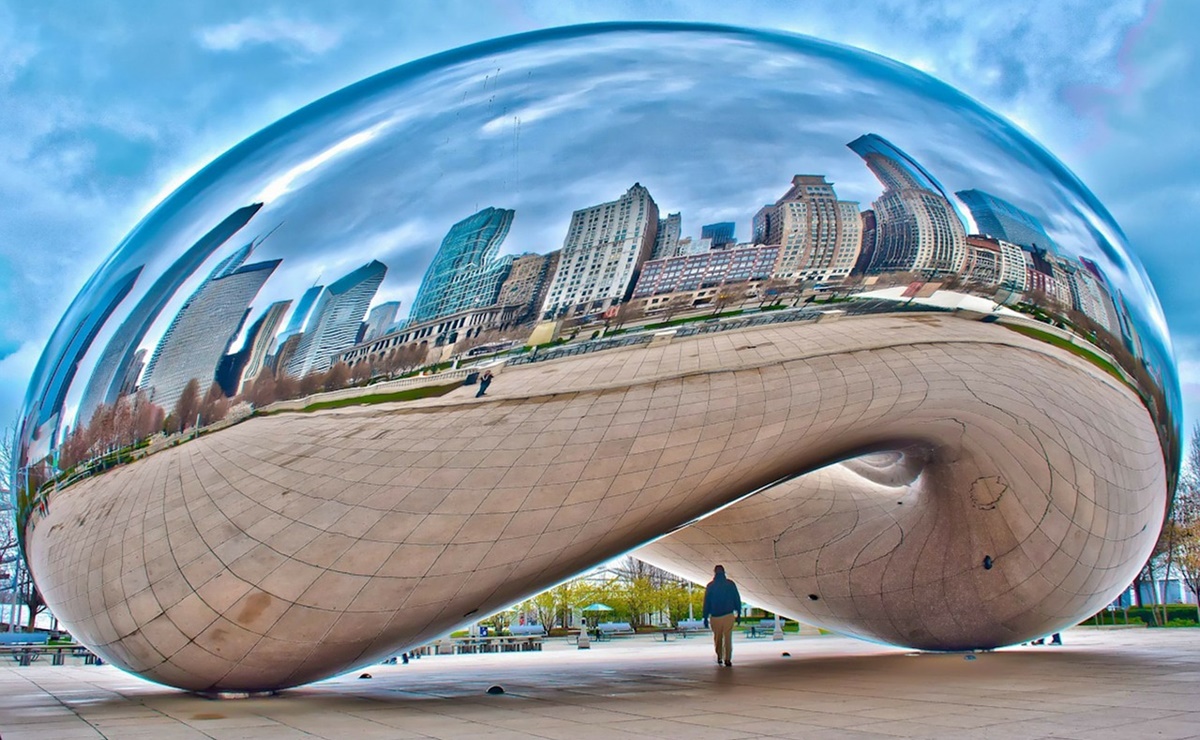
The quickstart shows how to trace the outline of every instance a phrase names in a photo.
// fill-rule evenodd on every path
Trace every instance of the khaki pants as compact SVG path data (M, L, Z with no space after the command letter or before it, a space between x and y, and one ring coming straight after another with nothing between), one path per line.
M718 661L731 662L732 638L732 632L735 622L735 614L731 613L724 616L710 617L709 621L713 634L716 653Z

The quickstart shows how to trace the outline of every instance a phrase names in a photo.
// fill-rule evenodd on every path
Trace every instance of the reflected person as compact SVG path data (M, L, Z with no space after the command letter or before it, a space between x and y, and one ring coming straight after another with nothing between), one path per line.
M489 369L481 375L479 382L479 389L476 395L477 398L485 395L487 390L493 379L493 374Z
M717 564L714 569L714 579L706 585L703 606L703 619L706 627L711 626L718 665L731 666L732 632L735 621L740 621L742 608L740 595L735 583L727 578L724 567Z

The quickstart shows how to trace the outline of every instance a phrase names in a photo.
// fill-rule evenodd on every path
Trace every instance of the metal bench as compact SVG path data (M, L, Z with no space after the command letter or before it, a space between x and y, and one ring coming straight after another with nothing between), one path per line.
M597 624L597 640L610 639L617 636L630 636L636 634L629 622L606 622Z

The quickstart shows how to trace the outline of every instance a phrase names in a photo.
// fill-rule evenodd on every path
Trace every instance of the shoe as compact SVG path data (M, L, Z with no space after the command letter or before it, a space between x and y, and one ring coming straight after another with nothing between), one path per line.
M722 661L719 657L716 661L717 665L720 666L722 665Z
M724 666L726 667L730 667L732 666L732 662L728 660L724 661Z

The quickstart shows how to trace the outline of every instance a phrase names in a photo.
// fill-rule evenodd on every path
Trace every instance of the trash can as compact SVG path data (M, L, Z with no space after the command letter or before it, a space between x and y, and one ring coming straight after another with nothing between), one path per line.
M475 385L478 381L480 375L478 371L473 371L466 376L462 385L466 386Z

